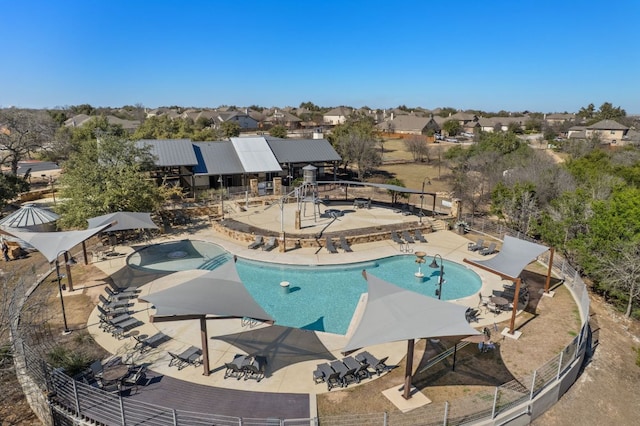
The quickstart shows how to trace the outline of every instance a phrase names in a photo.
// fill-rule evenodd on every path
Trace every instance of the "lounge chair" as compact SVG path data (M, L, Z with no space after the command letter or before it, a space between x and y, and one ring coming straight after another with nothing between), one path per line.
M392 231L391 233L391 237L393 241L399 244L404 244L405 242L398 234L396 231Z
M170 339L170 337L166 335L161 332L159 332L147 338L143 339L136 335L132 336L136 340L136 344L134 346L134 350L138 350L141 354L148 350L156 348L162 343Z
M428 242L421 233L422 232L418 229L417 229L414 231L415 239L418 241L423 243L427 243Z
M342 359L342 362L350 369L352 369L352 373L350 379L354 380L356 383L360 383L361 379L366 378L370 378L370 374L368 370L369 364L365 362L366 363L361 363L351 356L349 356Z
M106 331L113 331L120 324L124 323L130 320L135 317L128 314L123 314L119 315L106 318L101 318L100 321L99 328L103 329Z
M313 373L313 377L315 384L319 383L326 382L330 375L334 373L334 371L328 363L321 364L317 364L317 369Z
M413 243L415 242L413 238L411 236L408 231L402 231L402 236L404 240L408 243Z
M262 250L267 251L269 251L273 249L276 245L276 237L269 237L269 238L267 242L262 248Z
M469 251L476 251L484 249L484 239L480 238L481 239L478 239L476 243L470 242L467 247Z
M249 249L256 249L262 245L263 243L264 245L264 240L262 235L256 235L255 238L254 242L250 243L248 246Z
M389 366L386 365L386 363L388 356L381 359L378 359L367 351L365 351L355 356L356 360L362 363L368 363L375 371L378 376L383 372L389 369Z
M99 318L102 322L102 320L107 320L115 317L118 316L126 314L131 314L132 312L126 307L115 309L109 311L105 309L100 305L96 306L99 312Z
M138 297L138 293L136 292L122 292L118 293L114 292L109 286L105 287L105 292L107 293L109 301L133 299Z
M239 380L243 377L245 373L243 367L247 362L247 356L240 354L236 354L233 361L225 364L225 368L224 379L231 377L235 378Z
M346 239L342 234L340 237L340 248L346 252L351 252L353 251L350 246Z
M117 285L112 281L111 280L108 284L111 290L116 293L118 294L123 293L138 293L142 290L134 286L126 287L127 288L122 288Z
M326 242L325 247L330 253L334 254L338 253L338 251L335 246L331 238L330 237L326 237Z
M254 379L258 382L265 377L266 366L267 362L265 357L261 356L255 356L250 362L245 364L242 368L244 371L244 380L250 379Z
M98 297L101 303L102 308L110 312L111 311L120 309L125 308L132 305L130 299L122 300L107 300L101 293Z
M143 325L143 322L138 319L134 317L130 317L113 325L113 328L110 330L113 337L115 337L119 340L123 338L125 332L133 328Z
M174 365L180 370L188 365L198 366L201 362L200 359L202 355L202 349L192 346L179 354L175 354L171 352L168 352L172 359L171 358L169 365L170 367Z
M326 379L327 386L329 391L330 391L333 387L342 386L342 381L341 383L340 377L341 373L339 372L332 372Z
M496 244L497 243L493 242L489 244L489 246L480 250L479 253L484 256L495 253L497 251L496 248Z

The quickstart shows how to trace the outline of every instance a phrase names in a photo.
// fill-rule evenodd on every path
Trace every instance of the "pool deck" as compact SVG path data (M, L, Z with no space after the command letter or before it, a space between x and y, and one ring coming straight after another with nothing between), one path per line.
M142 355L133 351L135 340L127 335L119 340L98 328L97 309L89 318L88 327L96 342L115 355L127 357L134 353L132 360L138 363L147 363L152 372L197 384L229 389L263 392L300 393L310 395L310 416L315 416L315 394L327 392L326 384L314 384L312 373L317 364L326 361L321 359L296 363L275 371L268 371L267 377L260 381L224 379L224 363L231 361L235 353L243 353L241 349L212 337L256 329L265 325L250 327L238 319L209 321L209 359L211 371L207 377L203 373L203 367L188 366L181 370L168 366L170 360L169 351L179 353L190 346L201 347L200 329L196 321L185 321L150 323L149 304L135 299L134 313L144 324L134 329L139 335L151 336L159 331L171 337L169 341ZM208 226L203 229L177 235L171 234L163 235L150 243L159 243L175 240L191 239L216 243L231 253L243 258L293 265L321 265L360 262L400 254L398 244L390 240L353 245L351 253L331 254L324 249L312 248L299 248L282 253L276 248L270 251L248 249L246 245L215 232ZM427 259L437 254L448 260L460 263L475 271L482 279L482 295L490 295L493 290L502 290L503 282L500 277L465 263L463 259L480 259L485 257L467 250L469 239L450 231L440 231L423 235L429 242L410 244L411 250L427 252ZM319 332L314 333L337 360L343 357L341 352L364 305L360 303L347 336ZM388 356L387 365L396 365L406 356L406 342L402 341L365 348L379 358ZM93 263L106 274L111 275L126 268L126 257L135 250L127 246L117 246L116 251L122 255ZM255 214L250 216L256 226L280 228L279 208L272 208L276 214ZM471 324L479 330L510 318L511 311L497 315L482 312L478 323ZM478 307L478 294L451 302L466 306ZM355 214L349 218L350 226L367 226L367 222L358 222ZM149 293L149 284L141 286L142 294ZM371 216L376 212L361 212ZM367 379L357 386L366 385ZM380 216L388 215L388 212L381 212Z

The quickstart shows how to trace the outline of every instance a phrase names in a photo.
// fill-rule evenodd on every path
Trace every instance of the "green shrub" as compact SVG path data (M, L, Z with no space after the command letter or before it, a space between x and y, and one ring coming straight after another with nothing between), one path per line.
M47 355L47 362L54 368L63 368L66 373L67 374L72 377L78 374L88 367L92 361L92 358L80 350L71 350L62 346L55 346Z

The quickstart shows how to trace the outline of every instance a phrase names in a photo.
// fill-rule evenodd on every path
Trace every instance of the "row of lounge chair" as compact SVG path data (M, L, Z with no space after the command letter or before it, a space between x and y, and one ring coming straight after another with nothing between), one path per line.
M391 239L395 242L399 244L412 244L416 242L426 243L428 242L421 233L420 229L416 229L413 236L407 231L402 231L402 238L397 231L391 231Z
M245 380L254 379L258 382L264 378L266 373L267 361L266 357L262 356L252 356L241 354L236 354L231 362L225 363L225 370L224 379L231 378L235 378L239 380L243 378Z
M265 242L263 235L257 235L254 241L248 245L248 249L257 249L261 247L263 251L269 251L273 249L277 244L276 237L272 236Z
M316 369L313 373L313 379L316 384L321 383L326 383L329 391L335 387L346 387L352 383L360 383L361 379L371 378L372 373L371 368L378 376L383 372L390 368L385 364L388 358L378 359L365 350L354 357L348 356L340 360L336 360L329 363L318 364Z
M101 294L99 296L99 300L101 304L97 306L100 321L99 328L111 333L115 337L119 339L123 338L125 332L143 324L140 320L134 317L129 309L133 304L132 299L137 298L138 294L138 289L120 289L107 286L105 290L107 297Z
M469 251L476 251L482 255L486 255L493 254L497 252L496 247L496 243L492 242L487 246L484 245L484 239L478 239L476 243L470 242L467 247Z

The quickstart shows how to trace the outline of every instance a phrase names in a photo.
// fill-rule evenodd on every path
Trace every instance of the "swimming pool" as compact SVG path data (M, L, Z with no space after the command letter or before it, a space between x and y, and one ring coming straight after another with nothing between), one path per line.
M379 278L399 286L435 298L440 270L429 268L427 263L422 265L423 279L419 280L414 275L418 270L414 255L398 255L373 261L343 265L317 266L283 265L240 259L236 263L238 273L245 286L255 299L276 321L277 325L341 334L346 333L361 295L368 290L366 282L361 273L363 269ZM232 259L232 255L217 245L198 241L183 240L178 242L159 244L145 248L131 255L128 261L131 266L166 271L175 271L191 269L214 269L221 264ZM445 260L442 299L451 300L469 296L479 291L481 287L481 278L465 266ZM284 281L290 282L289 292L285 293L279 284Z

